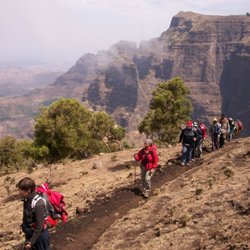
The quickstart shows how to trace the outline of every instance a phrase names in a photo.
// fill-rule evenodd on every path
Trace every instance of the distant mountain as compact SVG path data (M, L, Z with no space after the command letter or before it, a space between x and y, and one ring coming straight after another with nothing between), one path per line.
M194 106L193 119L208 122L215 116L219 116L223 111L226 115L241 119L246 124L246 128L250 131L250 101L249 97L250 89L250 16L212 16L202 15L190 12L179 12L172 20L169 29L162 33L160 37L140 43L139 48L132 42L121 41L114 45L107 51L101 51L95 55L87 54L80 58L73 67L64 74L57 78L55 82L42 90L32 92L29 96L12 99L0 99L0 116L2 120L2 135L10 131L5 128L20 129L20 124L31 123L31 118L40 104L48 104L53 100L62 97L71 97L76 98L95 110L105 110L114 116L119 123L131 131L136 130L138 123L147 111L152 91L158 83L176 76L180 76L184 78L186 84L191 90L191 98ZM19 136L25 136L30 125L20 130ZM7 105L10 110L4 117L5 110L3 105Z
M13 96L26 94L29 91L37 88L41 88L53 83L56 79L58 77L65 72L65 70L70 66L62 65L55 65L39 64L19 65L7 63L0 63L0 96Z

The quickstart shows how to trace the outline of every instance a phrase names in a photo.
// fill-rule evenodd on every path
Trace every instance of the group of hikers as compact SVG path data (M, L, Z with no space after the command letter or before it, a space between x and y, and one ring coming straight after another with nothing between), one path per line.
M57 215L66 221L67 213L64 208L63 196L49 189L46 183L41 186L36 187L34 180L29 177L25 177L16 184L24 201L22 231L25 233L26 239L23 249L49 250L49 241L48 226L54 223L58 219L53 215ZM203 143L207 136L207 129L204 123L199 123L191 121L188 121L184 129L181 130L179 141L182 145L181 166L189 166L189 163L196 157L202 157L202 153ZM149 197L151 189L151 179L155 172L158 165L158 159L157 148L151 139L145 139L143 148L138 153L134 155L134 159L141 162L140 166L141 170L141 180L143 189L142 193L145 199ZM231 141L234 135L238 135L243 128L241 121L235 121L231 118L228 119L222 114L219 122L215 117L208 132L210 133L212 144L212 152L224 146L225 140ZM48 220L49 217L51 221Z
M231 118L228 119L223 113L219 121L215 117L209 129L209 131L204 123L200 123L191 121L188 121L185 128L181 130L179 141L182 145L181 166L189 166L190 162L194 161L194 157L202 157L203 147L203 143L207 136L207 132L211 137L212 147L212 151L218 150L224 146L226 138L230 142L234 137L238 137L243 127L242 123L239 120L235 121ZM147 138L144 143L144 147L136 154L135 153L134 157L136 161L141 161L141 178L143 189L143 197L148 198L150 194L151 184L151 179L156 169L158 164L158 160L157 149L152 140Z
M184 166L184 165L189 166L190 162L194 160L195 157L202 157L202 153L203 143L207 136L207 129L204 123L200 123L188 121L185 128L183 129L181 133L179 142L182 143L182 157L181 165ZM224 146L226 140L230 141L234 138L239 137L240 133L243 129L243 125L242 125L241 121L237 120L235 122L233 118L227 118L223 113L218 121L218 118L214 118L208 132L211 138L212 146L212 151L218 150Z

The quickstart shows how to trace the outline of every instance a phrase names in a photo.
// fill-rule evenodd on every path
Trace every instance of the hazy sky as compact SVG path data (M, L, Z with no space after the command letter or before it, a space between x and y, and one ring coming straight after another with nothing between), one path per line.
M88 52L95 53L99 50L107 49L111 45L121 40L129 40L138 42L142 40L147 40L158 36L169 27L172 16L176 14L180 11L192 11L205 14L234 15L250 12L250 0L142 0L0 0L0 63L5 61L32 62L57 62L68 61L73 62L79 58L83 54Z

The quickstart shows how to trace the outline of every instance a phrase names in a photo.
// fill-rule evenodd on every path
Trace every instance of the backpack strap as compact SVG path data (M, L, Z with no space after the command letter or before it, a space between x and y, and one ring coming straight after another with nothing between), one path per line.
M38 194L33 198L33 199L31 203L31 207L33 211L34 210L36 205L39 200L43 200L43 201L46 207L46 200Z
M40 185L44 188L44 190L48 191L48 190L45 186L44 184Z

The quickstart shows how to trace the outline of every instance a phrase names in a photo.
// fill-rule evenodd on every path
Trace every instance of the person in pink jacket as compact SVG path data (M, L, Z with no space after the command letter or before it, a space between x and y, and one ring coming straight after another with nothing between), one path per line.
M158 158L156 145L154 145L152 140L150 139L146 139L144 143L144 147L136 154L135 153L134 157L136 161L141 161L141 177L143 189L143 197L148 198L150 193L151 187L151 179L156 168L157 168L158 162Z

